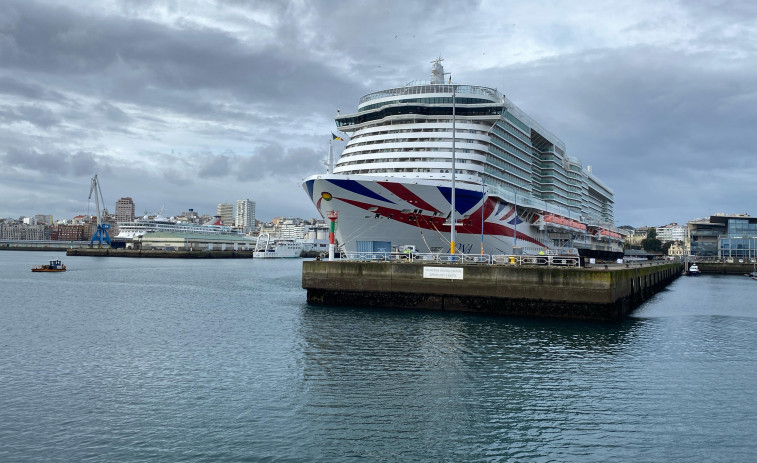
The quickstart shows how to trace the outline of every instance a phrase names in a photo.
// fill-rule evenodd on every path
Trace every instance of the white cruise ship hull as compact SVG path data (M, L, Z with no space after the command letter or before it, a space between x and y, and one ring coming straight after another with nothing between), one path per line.
M335 120L338 129L350 137L337 162L333 164L333 142L345 140L333 133L329 147L328 174L309 177L302 186L323 217L338 213L336 237L345 252L388 252L393 246L414 245L418 252L477 254L571 254L610 260L622 255L622 233L612 225L613 192L576 158L567 155L564 142L531 118L495 88L455 83L446 78L441 57L432 62L431 81L412 81L401 87L380 90L361 97L356 112L349 114L338 113ZM453 183L455 187L455 214L451 213Z
M415 245L418 252L450 253L450 233L451 189L445 181L427 181L415 179L411 182L396 178L378 178L326 174L312 176L305 180L303 187L324 219L332 211L338 212L336 238L345 252L363 252L390 251L391 249L376 249L375 246ZM539 218L520 205L516 215L514 205L483 190L457 186L455 196L457 225L455 244L455 253L479 254L483 243L484 254L512 254L515 247L535 254L545 249L543 234L531 221Z

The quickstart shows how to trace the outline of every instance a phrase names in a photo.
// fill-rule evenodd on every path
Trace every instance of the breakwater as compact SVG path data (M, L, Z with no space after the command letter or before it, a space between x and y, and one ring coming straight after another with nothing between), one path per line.
M480 265L449 265L402 262L304 261L302 275L302 287L307 290L307 301L314 304L406 308L523 316L605 320L619 320L681 275L682 267L681 263L665 263L638 267L576 268L536 266Z
M159 250L144 250L101 248L83 248L81 249L70 249L66 251L66 256L86 256L109 257L128 257L137 258L141 257L154 258L172 258L195 259L206 259L211 258L215 259L224 258L253 258L253 250L205 250L187 251L177 250L173 251Z

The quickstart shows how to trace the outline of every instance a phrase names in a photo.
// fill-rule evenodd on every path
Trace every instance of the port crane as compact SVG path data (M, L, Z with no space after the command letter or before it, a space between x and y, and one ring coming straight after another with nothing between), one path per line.
M90 242L90 248L97 239L98 243L98 248L102 248L103 240L109 245L111 245L111 240L108 231L110 228L110 224L102 222L102 215L100 209L100 200L103 200L97 174L96 173L91 182L91 186L89 196L90 201L94 192L97 217L97 228Z

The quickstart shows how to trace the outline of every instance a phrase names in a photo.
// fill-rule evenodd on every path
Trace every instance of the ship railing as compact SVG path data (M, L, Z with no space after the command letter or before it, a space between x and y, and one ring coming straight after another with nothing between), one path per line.
M341 254L340 261L401 262L456 264L475 264L498 265L531 266L557 266L580 267L580 257L576 255L508 255L504 254L496 255L481 254L417 253L377 252L347 252Z

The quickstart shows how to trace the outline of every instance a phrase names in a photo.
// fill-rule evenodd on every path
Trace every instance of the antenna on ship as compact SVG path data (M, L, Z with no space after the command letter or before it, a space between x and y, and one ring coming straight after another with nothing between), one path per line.
M431 62L432 66L431 79L431 84L434 85L438 84L440 85L444 84L444 75L450 75L450 73L445 73L443 67L441 63L444 59L440 56Z
M455 255L456 226L456 196L455 192L456 180L456 116L456 85L452 84L452 153L451 200L451 209L449 225L450 225L450 254ZM451 73L445 73L441 62L444 59L439 56L436 60L432 61L432 70L431 74L432 78L431 84L435 84L444 85L444 76Z

